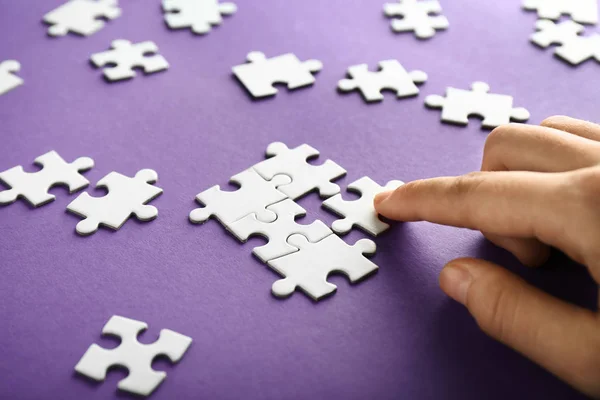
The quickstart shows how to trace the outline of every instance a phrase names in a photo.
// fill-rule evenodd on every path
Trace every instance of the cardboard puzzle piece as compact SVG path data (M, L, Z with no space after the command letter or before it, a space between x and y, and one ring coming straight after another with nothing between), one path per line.
M375 254L376 246L373 241L366 239L360 240L353 245L349 245L336 235L330 235L317 243L310 243L304 235L292 235L287 242L301 250L279 258L269 261L268 265L285 278L275 282L272 287L272 293L278 297L286 297L292 294L297 287L316 301L334 292L337 287L326 280L331 273L337 272L345 274L352 283L359 281L377 270L378 266L366 258L362 254Z
M555 50L554 54L573 65L578 65L592 58L600 63L600 34L595 34L588 36L579 36L585 29L583 26L575 22L568 20L558 24L549 20L538 20L536 23L537 32L531 35L530 40L539 47L546 48L553 44L559 45Z
M95 233L101 225L117 230L127 221L132 214L142 221L154 220L158 214L157 208L146 204L160 195L164 190L151 184L156 182L158 178L157 173L150 169L142 169L132 178L123 175L116 172L111 172L98 182L97 187L103 187L108 189L108 194L103 197L92 197L87 193L83 193L67 206L67 210L85 218L76 225L76 232L81 235L89 235Z
M585 24L596 24L598 21L598 0L524 0L523 4L523 8L530 11L537 10L538 18L545 19L558 20L563 15L570 15L573 21Z
M118 383L118 389L143 396L149 396L162 382L166 377L166 373L162 371L156 371L152 369L152 362L156 356L165 355L174 363L178 362L183 356L192 342L192 338L167 329L161 330L159 339L153 343L148 345L138 342L137 337L141 332L147 329L146 323L115 315L111 317L102 330L102 334L116 336L121 338L121 344L116 348L108 350L95 344L91 345L75 367L75 371L96 381L103 381L109 368L115 366L127 367L128 375Z
M364 64L353 66L348 69L348 75L352 79L343 79L338 82L338 89L344 92L359 90L366 102L381 101L384 99L381 90L391 90L395 92L397 98L416 96L419 92L419 88L414 84L419 83L424 83L427 79L427 74L422 71L416 70L409 72L396 60L387 60L379 63L379 71L375 72L368 71L368 65Z
M446 97L435 95L428 96L425 101L426 106L432 108L442 108L442 113L441 117L442 121L462 125L467 125L469 115L478 115L483 117L482 128L494 128L501 125L509 123L511 119L519 121L525 121L531 116L527 109L521 107L517 108L513 108L513 99L511 96L488 93L490 89L489 85L483 82L474 82L471 91L448 87L446 91Z
M248 215L230 225L228 230L241 241L244 242L254 235L259 235L268 239L268 244L254 248L253 252L259 259L265 263L273 259L281 257L299 250L287 242L288 238L294 234L300 234L304 236L311 242L317 242L334 233L321 221L317 220L309 225L298 224L295 220L298 217L306 215L306 211L299 205L289 198L280 202L267 207L267 210L274 212L277 216L276 220L270 223L265 223L258 220L254 214Z
M248 63L239 65L232 68L233 73L253 97L258 98L275 95L278 91L273 85L277 83L287 84L289 90L311 85L315 82L315 78L312 74L321 70L323 66L321 62L317 60L300 61L294 54L290 53L267 59L265 55L260 52L250 52L247 57Z
M277 216L273 211L267 210L267 207L287 198L284 193L276 189L276 186L287 184L291 182L290 177L282 175L273 176L271 181L265 180L254 169L248 169L232 177L229 181L237 184L241 187L235 191L222 191L218 185L212 187L196 196L195 200L206 207L194 209L189 216L191 223L203 223L213 216L225 226L229 227L232 223L248 215L255 214L257 219L264 222L272 222L276 220Z
M162 5L165 12L164 18L167 25L172 29L191 28L192 32L199 34L206 34L212 29L211 25L219 25L223 22L222 15L233 15L237 10L237 6L233 3L229 2L221 3L217 0L163 0Z
M121 16L121 11L118 5L118 0L70 0L65 3L44 16L43 21L51 25L48 29L48 36L63 36L70 32L85 36L89 36L103 28L106 23L101 19L111 20Z
M266 152L267 156L271 157L255 165L254 169L264 178L268 180L279 174L288 175L291 179L291 183L284 186L278 185L278 189L294 200L314 190L318 190L321 197L326 198L334 195L340 192L339 185L330 182L345 175L346 171L333 161L327 160L322 164L317 166L309 164L306 160L319 156L319 151L306 144L293 149L280 142L274 142L269 145Z
M24 80L15 74L20 70L21 66L19 62L15 60L7 60L0 63L0 96L10 91L23 84Z
M392 30L396 32L402 32L413 31L416 37L420 39L427 39L432 37L436 34L436 30L441 30L449 28L449 21L445 16L439 15L443 10L437 0L428 0L424 1L412 0L399 0L395 3L388 3L384 5L384 12L387 17L403 17L400 19L392 19L391 24Z
M333 231L339 234L347 234L355 225L373 236L377 236L391 227L386 223L380 220L374 206L373 202L376 195L383 192L394 190L403 184L403 182L395 180L388 182L384 188L368 177L363 177L348 186L348 191L360 194L361 196L358 200L350 201L343 200L342 195L338 194L328 199L323 202L323 207L345 218L333 222L332 227Z
M168 69L169 65L165 58L161 55L157 54L159 50L157 45L153 42L149 41L133 44L127 40L118 39L112 42L112 49L103 52L92 54L91 59L92 63L97 67L102 67L108 64L114 64L114 67L108 67L103 70L105 78L110 81L115 81L132 78L136 76L135 67L142 68L145 74L154 73Z
M17 166L6 171L0 173L0 180L12 188L0 192L0 205L14 203L20 196L36 207L41 206L54 200L55 196L47 192L50 188L60 185L68 187L70 194L89 186L89 181L79 173L91 169L94 165L94 161L88 157L82 157L69 164L55 151L51 151L33 160L35 164L44 167L39 171L32 173L24 172L22 166Z

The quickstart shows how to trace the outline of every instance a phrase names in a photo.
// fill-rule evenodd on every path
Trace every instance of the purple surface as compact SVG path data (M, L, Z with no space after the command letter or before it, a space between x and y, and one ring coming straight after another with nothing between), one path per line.
M589 306L595 303L596 289L585 271L558 256L546 270L525 270L512 257L483 240L479 233L422 223L401 225L377 240L379 273L354 287L340 277L330 279L339 286L337 294L317 304L299 292L283 302L271 296L270 287L277 276L250 255L257 240L241 245L214 221L199 227L187 222L195 194L215 184L225 185L229 177L261 160L268 142L284 141L292 147L307 142L349 170L342 187L365 174L381 182L466 173L478 169L486 133L475 119L466 129L439 123L440 112L423 106L426 94L442 94L447 84L467 89L473 80L486 80L494 92L514 95L516 105L529 108L534 124L551 114L562 113L588 119L597 118L597 88L580 83L595 81L600 70L593 61L574 69L527 42L536 14L520 11L520 0L484 2L478 0L446 1L443 5L452 27L423 43L409 34L393 35L382 12L383 1L313 0L308 1L238 0L239 12L204 37L165 28L158 0L121 0L124 15L90 38L48 38L40 18L63 0L0 1L0 59L19 59L26 84L0 98L0 171L22 163L27 169L35 157L55 148L69 162L80 156L94 157L97 166L86 175L93 184L111 170L130 175L143 168L157 169L164 194L152 203L159 208L159 219L149 223L127 222L118 233L104 229L84 239L73 232L79 218L64 211L73 197L56 188L57 201L35 210L21 201L0 209L0 321L0 397L8 399L102 399L128 397L115 389L124 372L111 372L104 384L95 384L74 374L73 367L92 342L114 347L117 342L99 338L102 327L113 313L148 322L150 329L140 340L151 343L163 327L191 336L195 341L179 365L158 361L153 365L169 374L152 399L330 398L361 399L495 399L518 398L579 399L580 395L526 359L485 336L463 308L445 297L437 287L437 276L445 262L460 256L480 256L508 266L535 284L567 300ZM252 49L272 56L292 51L302 59L317 58L325 64L313 87L292 92L283 89L275 98L253 103L229 72ZM382 104L366 105L358 94L338 95L334 89L348 66L365 62L371 65L388 58L397 58L409 69L424 69L430 77L418 98L396 101L390 93ZM170 71L108 85L88 62L89 54L107 49L112 39L154 40L171 65ZM329 223L336 218L320 209L319 198L313 194L299 202L310 211L306 221L319 218ZM354 232L345 239L353 243L363 235Z

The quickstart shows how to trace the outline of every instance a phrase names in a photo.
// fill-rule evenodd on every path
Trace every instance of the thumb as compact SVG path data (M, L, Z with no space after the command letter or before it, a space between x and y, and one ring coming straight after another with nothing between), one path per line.
M503 268L488 262L476 259L458 259L448 264L442 271L440 277L440 285L443 291L457 301L466 306L484 332L534 361L579 390L596 398L600 398L600 318L592 312L561 301L532 286Z

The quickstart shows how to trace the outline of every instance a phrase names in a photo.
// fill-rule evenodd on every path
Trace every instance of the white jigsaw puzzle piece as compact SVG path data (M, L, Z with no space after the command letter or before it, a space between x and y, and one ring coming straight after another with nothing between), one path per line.
M103 381L109 368L115 366L127 367L128 375L118 383L118 389L143 396L149 396L161 383L166 377L166 373L162 371L156 371L152 369L152 362L159 355L167 356L171 362L176 363L182 358L192 342L192 338L167 329L161 330L159 339L153 343L148 345L138 342L137 335L148 328L146 323L115 315L111 317L102 330L102 334L116 336L121 338L121 344L116 348L107 350L95 344L91 345L75 367L75 371L96 381Z
M132 214L142 221L149 221L157 218L158 212L157 208L146 204L162 194L163 190L151 184L157 182L158 176L154 170L148 169L142 169L132 178L123 175L116 172L111 172L98 182L97 187L104 187L108 189L108 195L101 197L92 197L87 193L83 193L67 206L67 210L85 218L76 225L76 232L81 235L89 235L95 233L101 225L117 230L127 221Z
M269 158L255 165L254 169L264 178L268 180L279 174L291 177L291 183L277 186L278 189L294 200L314 190L318 190L321 197L326 198L341 192L339 186L331 181L345 175L347 171L331 160L327 160L322 164L317 166L309 164L307 160L320 155L319 151L306 144L293 149L280 142L274 142L269 145L266 153Z
M278 91L272 84L279 83L286 84L289 90L311 85L315 82L315 78L312 74L321 70L323 66L321 62L317 60L300 61L294 54L290 53L267 59L263 53L259 52L250 52L247 57L248 63L239 65L232 68L233 73L253 97L258 98L275 95Z
M191 223L203 223L213 216L225 226L229 227L232 223L250 214L255 214L258 219L264 222L274 222L277 217L275 213L265 208L287 198L284 193L276 189L276 186L287 184L291 182L290 177L282 175L273 176L271 181L264 180L254 169L248 169L232 177L229 181L237 184L241 187L235 191L222 191L218 185L212 187L196 196L195 200L206 207L194 209L189 216Z
M523 7L526 10L537 10L538 18L544 19L558 20L563 14L568 15L576 22L587 24L596 24L598 21L598 0L524 0Z
M546 48L554 43L559 45L555 50L554 54L573 65L578 65L592 58L600 63L600 34L595 34L588 36L579 36L585 30L584 26L570 20L557 24L550 20L538 20L536 23L537 32L531 35L530 40L539 47Z
M376 195L383 192L395 190L403 184L403 182L395 180L388 182L384 188L368 177L363 177L348 186L348 191L357 193L361 195L360 199L352 201L344 201L340 193L328 199L323 202L323 207L345 218L333 222L332 227L333 231L339 234L346 234L355 226L374 236L378 235L389 229L390 225L380 220L374 206L373 202Z
M35 164L43 167L41 170L33 173L24 172L22 166L17 166L6 171L0 173L0 180L7 184L11 189L0 191L0 204L9 204L15 202L17 198L22 197L35 207L41 206L54 200L55 196L48 193L49 188L60 185L68 187L70 194L82 189L89 185L89 181L79 173L91 169L94 165L94 161L88 157L81 157L71 163L67 163L56 151L51 151L33 160Z
M392 19L391 24L392 29L396 32L401 32L414 31L415 36L420 39L427 39L432 37L436 34L436 30L441 30L449 28L449 20L444 16L431 14L438 14L442 12L442 8L437 0L428 0L424 1L410 0L398 0L398 3L388 3L384 5L384 12L387 17L403 17L400 19Z
M149 74L165 70L169 68L169 64L165 58L161 55L157 54L159 50L157 45L151 41L142 42L134 44L127 40L119 39L112 42L112 50L92 54L91 59L92 63L97 67L102 67L108 64L113 64L116 66L104 68L103 72L106 79L110 81L115 81L132 78L136 76L135 67L142 68L145 74Z
M48 29L48 35L53 36L64 36L69 32L73 32L84 36L88 36L98 31L104 27L105 22L99 18L110 20L115 19L121 15L121 11L118 5L118 0L70 0L44 16L43 21L51 25Z
M338 89L344 92L356 90L360 91L364 99L368 102L384 100L381 90L391 90L395 92L397 98L416 96L419 92L419 88L414 84L419 83L424 83L427 79L427 74L422 71L416 70L409 72L396 60L386 60L379 63L379 71L375 72L368 71L368 65L364 64L353 66L348 69L348 75L353 79L343 79L338 82Z
M310 243L304 235L293 235L287 240L290 244L300 249L300 250L280 258L269 261L268 265L285 278L275 282L272 287L272 293L278 297L287 297L299 288L314 300L318 300L334 292L337 287L326 280L331 273L338 272L345 274L352 283L359 281L377 270L378 266L363 256L363 254L375 254L376 246L373 241L366 239L360 240L351 246L346 243L336 235L330 235L317 243Z
M334 233L321 221L317 220L309 225L298 224L295 220L297 217L306 215L306 211L299 205L289 198L266 208L274 213L278 216L276 220L270 223L265 223L258 220L254 214L249 215L229 225L228 230L241 241L245 242L253 235L259 235L268 239L268 244L254 248L253 252L259 259L265 263L273 259L281 257L299 250L287 242L288 238L294 234L300 234L304 236L311 242L317 242Z
M20 70L21 66L19 62L15 60L7 60L0 63L0 96L10 91L23 84L25 80L14 74Z
M217 0L162 0L163 10L167 12L164 16L166 24L172 29L190 28L195 34L203 34L208 33L211 29L211 25L219 25L223 22L222 15L233 15L237 10L237 6L233 3L229 2L221 3Z
M513 98L507 95L491 94L489 85L483 82L474 82L471 91L448 87L446 91L446 97L435 95L431 95L426 98L425 103L429 108L442 108L442 113L441 117L442 121L462 125L467 125L469 115L478 115L483 117L482 128L492 128L509 123L511 119L519 121L524 121L531 117L527 109L521 107L517 108L513 108Z

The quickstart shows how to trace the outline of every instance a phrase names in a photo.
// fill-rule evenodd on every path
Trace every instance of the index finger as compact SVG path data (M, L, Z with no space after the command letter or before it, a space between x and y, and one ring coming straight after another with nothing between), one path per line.
M479 172L457 177L443 177L410 182L389 193L384 193L375 199L375 207L378 213L387 218L402 221L426 221L440 224L473 229L499 235L514 237L537 237L548 244L556 245L552 237L554 232L559 232L564 218L560 211L561 193L558 174L548 174L532 172Z

